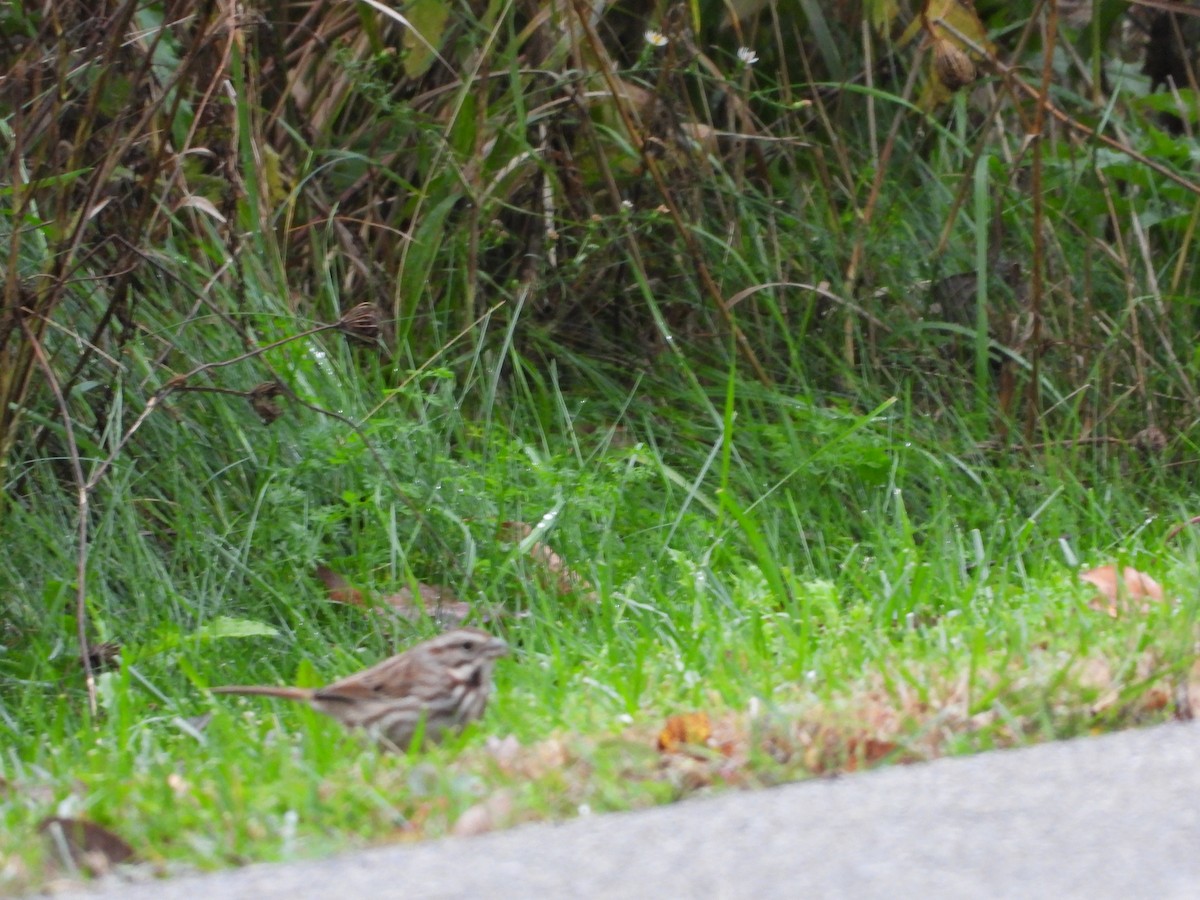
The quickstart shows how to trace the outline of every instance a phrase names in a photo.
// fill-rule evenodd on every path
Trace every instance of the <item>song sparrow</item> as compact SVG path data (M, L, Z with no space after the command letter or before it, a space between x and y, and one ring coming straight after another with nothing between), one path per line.
M422 721L424 739L436 742L446 733L479 718L484 713L495 661L509 650L505 642L479 629L463 627L425 641L372 667L318 689L265 686L224 686L212 688L214 693L245 694L280 697L309 703L313 708L338 720L347 728L360 728L403 751L407 749Z

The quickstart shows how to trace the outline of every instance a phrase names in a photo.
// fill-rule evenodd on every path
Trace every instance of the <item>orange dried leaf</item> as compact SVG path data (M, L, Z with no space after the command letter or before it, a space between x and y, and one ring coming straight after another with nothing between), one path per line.
M518 542L531 535L533 530L531 526L524 522L518 521L503 521L499 527L499 536L501 540L512 542Z
M670 716L658 737L657 746L662 753L678 753L683 746L703 746L712 735L712 726L709 716L702 711Z
M1104 565L1079 574L1080 579L1095 586L1101 592L1088 605L1115 618L1123 612L1149 612L1153 602L1162 602L1164 595L1162 587L1151 577L1131 567L1126 566L1119 577L1116 566Z
M322 564L313 572L326 588L330 601L358 606L365 605L362 593L357 589L351 586L345 577Z
M862 765L866 767L872 767L877 765L894 754L899 749L899 745L893 741L872 737L863 737L855 746L856 754L861 760Z

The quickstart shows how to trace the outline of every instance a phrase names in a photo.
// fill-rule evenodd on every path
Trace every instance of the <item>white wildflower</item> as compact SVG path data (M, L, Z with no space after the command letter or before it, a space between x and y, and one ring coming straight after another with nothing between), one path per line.
M746 66L752 66L758 62L759 58L753 49L746 47L739 47L736 54L738 59Z
M647 43L655 47L662 47L668 45L668 38L660 32L652 29L644 32L644 37Z

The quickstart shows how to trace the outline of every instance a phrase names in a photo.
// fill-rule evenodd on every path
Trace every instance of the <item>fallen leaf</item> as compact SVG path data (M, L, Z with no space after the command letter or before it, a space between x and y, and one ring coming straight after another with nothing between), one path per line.
M555 577L554 587L559 594L577 592L586 600L594 602L599 598L590 583L566 564L562 557L546 544L540 541L536 541L529 545L527 552L530 558ZM500 538L515 543L520 543L533 534L533 528L525 522L515 521L506 521L500 524Z
M1113 714L1129 719L1160 713L1178 699L1178 685L1174 677L1164 677L1164 662L1152 649L1137 656L1132 673L1122 667L1114 667L1105 661L1083 661L1074 667L1080 684L1097 689L1100 695L1088 710L1094 716ZM1187 700L1186 687L1182 699Z
M845 766L845 771L852 772L862 768L867 768L875 766L893 754L899 749L899 745L893 741L865 736L852 738L848 743L848 754Z
M134 851L130 845L111 831L93 822L79 818L49 817L41 822L38 829L48 840L51 850L64 866L84 870L94 876L105 874L116 865L133 859Z
M677 791L689 793L708 788L716 782L719 774L712 762L682 753L671 753L663 757L662 774Z
M709 716L704 711L673 715L667 719L665 726L658 736L657 747L662 753L676 753L688 746L695 747L704 746L712 734L712 725Z
M713 723L711 734L707 740L707 745L738 766L744 765L748 757L748 750L747 727L744 723L736 722L727 717Z
M447 588L418 582L415 591L409 586L402 587L397 593L381 597L379 603L409 621L415 621L427 615L445 628L456 626L465 620L471 611L470 604L460 600ZM320 565L313 573L324 585L331 601L360 607L368 606L367 599L363 592L351 586L345 577L326 566Z
M1175 717L1182 721L1190 721L1200 718L1200 660L1196 660L1186 677L1180 678L1176 688L1175 697L1176 706Z
M504 775L517 776L529 781L538 780L551 771L561 771L567 768L571 756L563 740L552 738L537 743L530 747L523 747L515 737L510 735L502 739L489 737L486 748Z
M521 751L520 742L512 735L508 735L503 738L499 738L493 735L488 737L485 746L486 750L493 758L502 771L509 773L513 771Z
M1164 596L1162 587L1151 577L1129 566L1125 567L1119 578L1115 565L1104 565L1079 574L1080 579L1097 587L1100 593L1088 603L1091 608L1116 618L1123 612L1149 612L1152 607L1151 601L1161 602Z
M532 754L525 762L523 769L526 778L532 779L539 778L552 771L564 770L570 761L571 756L567 746L563 741L557 738L551 738L537 743L532 749Z
M382 602L393 609L400 616L414 622L427 614L444 627L454 626L464 621L471 611L470 605L464 601L460 601L448 588L417 582L415 593L410 586L405 586L394 594L382 598Z
M458 819L452 828L452 833L456 836L473 836L486 833L508 824L513 811L513 799L511 791L502 788L483 801L468 808Z
M330 600L334 602L357 606L365 606L362 593L357 589L351 586L345 577L324 565L319 565L314 573L326 588Z
M1100 657L1088 657L1077 662L1073 668L1075 679L1079 686L1088 688L1098 691L1107 690L1111 685L1114 678L1113 668L1107 659Z
M1160 681L1141 691L1133 691L1118 685L1105 692L1092 706L1089 711L1092 716L1099 716L1115 709L1127 715L1142 715L1159 712L1167 708L1173 699L1174 693L1171 685Z

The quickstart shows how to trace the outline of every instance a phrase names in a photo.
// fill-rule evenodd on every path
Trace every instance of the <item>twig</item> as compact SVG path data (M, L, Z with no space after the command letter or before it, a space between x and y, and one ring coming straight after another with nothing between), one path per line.
M86 576L88 549L88 511L90 488L85 481L82 465L68 407L60 386L37 338L28 326L25 316L20 316L20 325L53 394L63 420L68 448L69 460L76 485L78 510L76 566L76 597L75 614L80 655L85 674L85 680L90 712L94 717L98 710L94 672L86 632Z
M1172 540L1188 526L1193 525L1200 524L1200 516L1196 516L1178 524L1171 529L1164 538L1164 543Z
M1131 444L1129 440L1112 436L1092 436L1086 437L1029 443L1022 446L1026 450L1039 450L1053 448L1069 448L1079 446L1119 445L1124 446ZM983 441L976 444L977 449L983 451L1002 451L1010 449L1007 443L1000 441Z

